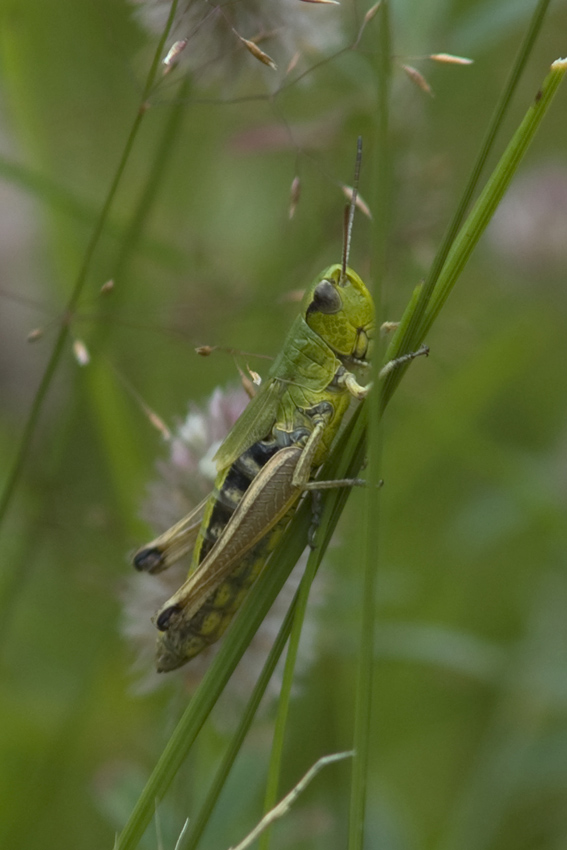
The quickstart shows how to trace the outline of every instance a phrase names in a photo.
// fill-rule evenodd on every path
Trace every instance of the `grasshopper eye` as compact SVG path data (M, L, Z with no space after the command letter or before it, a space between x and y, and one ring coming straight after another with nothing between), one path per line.
M316 285L313 295L313 299L307 310L307 314L316 311L325 314L332 314L338 312L342 306L342 300L334 285L329 280L325 279Z

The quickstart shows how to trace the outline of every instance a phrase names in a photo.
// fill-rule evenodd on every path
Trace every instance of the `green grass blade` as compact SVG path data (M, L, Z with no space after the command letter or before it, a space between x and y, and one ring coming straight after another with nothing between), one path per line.
M264 802L264 814L273 809L278 799L279 783L285 735L295 669L298 654L300 638L305 617L310 590L321 560L321 553L316 549L311 551L298 592L298 598L292 625L283 678L278 704L278 710L276 720ZM259 850L268 850L270 844L271 828L267 828L263 833L259 842Z
M550 0L540 0L537 4L505 86L492 115L477 157L466 185L450 223L443 237L424 284L419 304L412 307L407 314L407 329L397 354L417 349L424 337L419 333L419 326L440 274L454 243L478 184L482 173L521 77L540 31ZM386 384L387 393L391 384L399 382L403 370L388 377Z
M195 850L206 827L232 767L254 718L256 712L287 641L292 627L299 593L299 590L295 596L286 615L242 716L205 799L198 814L192 823L192 828L186 839L180 845L179 850Z
M154 55L151 67L147 76L141 102L126 141L124 148L98 219L84 254L83 260L66 306L64 313L70 316L74 311L85 286L95 252L105 227L113 202L122 179L145 114L147 110L146 101L154 85L163 48L176 12L178 0L173 0L167 21ZM29 452L46 396L57 369L69 335L69 323L64 321L60 328L34 398L31 407L13 463L0 498L0 528L5 518Z
M441 310L460 274L497 208L537 131L548 109L567 70L567 60L561 59L553 63L540 89L537 93L523 120L497 165L453 245L438 280L418 330L418 338L423 339Z
M197 689L165 748L116 844L117 850L133 850L138 844L154 814L156 802L162 799L189 752L198 734L248 645L303 551L311 521L311 507L307 502L299 510L269 565L252 588L237 617L224 638L220 651ZM364 418L359 415L354 417L339 442L339 450L321 470L325 478L354 477L362 463L364 452ZM327 491L324 495L321 523L318 536L318 546L312 556L316 567L320 563L348 496L348 488Z
M136 443L132 436L135 432L125 409L121 417L115 413L122 403L113 391L113 385L108 379L108 364L100 358L100 354L107 344L112 328L112 322L99 321L90 340L91 347L99 356L91 365L85 376L91 405L91 417L103 437L106 448L104 455L114 487L123 508L129 508L122 512L126 523L134 510L132 500L138 489L131 484L136 481L136 471L144 468L141 462L133 463L136 450ZM147 221L156 199L177 138L181 129L185 112L184 103L190 88L190 77L186 76L180 84L178 102L171 107L159 142L147 172L146 178L123 236L114 265L113 280L117 284L113 297L113 307L116 312L129 298L131 277L128 272L133 255L141 243ZM108 405L109 397L113 397L114 404ZM131 474L124 474L129 465Z
M162 798L233 670L303 549L310 522L309 506L305 505L300 510L279 551L275 553L269 568L259 579L245 603L239 616L231 628L212 667L196 692L149 780L117 844L118 850L133 850L153 816L155 801ZM538 127L567 68L567 62L558 60L544 83L541 94L521 126L470 216L477 223L472 241L468 236L468 222L463 229L466 239L449 257L453 271L449 279L450 289L446 277L440 278L428 317L430 326L447 297L448 293L496 206L495 199L501 197ZM363 460L366 413L361 409L341 438L337 451L323 470L324 478L354 476ZM318 553L323 554L348 495L344 490L330 491L325 497ZM380 405L383 409L391 397L395 384L388 391L386 382Z
M270 569L264 571L251 590L231 628L227 633L217 656L196 691L167 744L138 801L117 843L118 850L131 850L137 845L154 814L155 803L162 799L236 666L297 561L304 547L310 520L308 511L301 508L296 520L282 540L282 545L270 562Z
M461 229L450 251L423 315L419 318L424 302L423 295L416 305L413 301L404 314L403 321L408 330L405 339L395 338L399 349L405 351L408 336L418 345L423 341L447 299L500 202L530 145L554 97L567 69L567 59L558 59L552 65L525 116L497 165ZM382 399L383 407L387 402L406 368L402 367L386 376ZM412 330L417 322L417 331Z
M372 380L378 391L371 394L365 406L365 415L368 419L368 484L362 521L359 525L361 535L360 560L362 567L360 592L362 593L359 649L356 681L353 744L354 751L350 794L348 850L361 850L363 845L369 763L372 702L374 627L375 629L375 586L379 562L380 531L379 512L379 486L381 459L380 405L381 383L379 379L380 357L373 357ZM381 317L381 301L382 287L388 272L388 258L390 238L390 223L393 219L391 183L393 171L389 125L391 77L392 38L389 3L384 1L380 9L378 52L376 72L378 87L375 137L376 141L376 163L373 184L373 206L377 211L373 228L373 292L377 317Z

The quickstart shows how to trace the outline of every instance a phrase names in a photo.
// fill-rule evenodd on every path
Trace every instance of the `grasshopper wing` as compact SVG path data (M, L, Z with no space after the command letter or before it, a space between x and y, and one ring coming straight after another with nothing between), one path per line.
M137 570L154 574L163 571L193 549L195 544L209 497L206 497L193 511L165 532L138 550L133 557L133 564Z
M221 583L233 570L250 549L264 537L288 512L301 494L301 488L292 484L293 475L303 450L295 445L278 451L258 474L244 495L221 536L205 558L182 586L162 607L154 619L159 629L171 632L185 629L194 615Z
M224 469L232 464L238 457L255 443L268 435L275 422L278 405L285 385L276 378L271 378L260 390L247 406L217 451L213 459L216 463L219 470Z

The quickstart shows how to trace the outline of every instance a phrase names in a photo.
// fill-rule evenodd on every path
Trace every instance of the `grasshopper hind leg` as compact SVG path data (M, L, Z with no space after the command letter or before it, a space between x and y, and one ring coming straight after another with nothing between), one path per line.
M402 355L387 362L381 370L378 377L383 378L391 372L403 365L404 365L416 358L422 356L428 356L430 351L429 347L425 344L422 344L419 349Z
M156 625L162 632L157 641L157 672L169 672L183 665L219 639L229 625L252 585L264 567L268 555L277 543L285 523L285 517L280 527L276 527L268 537L263 539L251 549L236 568L231 571L194 614L187 612L182 605L176 604L169 605L162 610L155 621Z

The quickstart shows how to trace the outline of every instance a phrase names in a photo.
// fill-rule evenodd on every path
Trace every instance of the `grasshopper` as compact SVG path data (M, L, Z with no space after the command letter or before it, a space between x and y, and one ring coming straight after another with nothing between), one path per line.
M314 476L332 449L333 442L352 398L363 400L370 388L359 383L354 371L368 366L375 326L374 307L371 295L359 275L347 266L360 162L360 142L354 187L346 218L342 262L331 266L316 278L303 297L300 311L266 379L215 454L217 474L213 492L184 519L134 554L134 565L140 570L157 573L192 551L192 561L187 580L156 614L154 621L160 633L157 643L157 670L161 672L173 670L190 660L222 635L251 586L264 567L305 492L327 486L353 485L353 481L319 482ZM382 372L389 371L393 364L386 364Z

